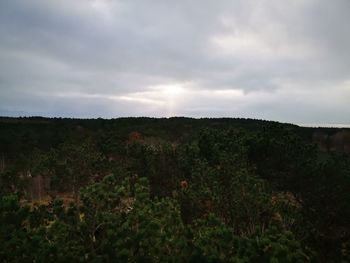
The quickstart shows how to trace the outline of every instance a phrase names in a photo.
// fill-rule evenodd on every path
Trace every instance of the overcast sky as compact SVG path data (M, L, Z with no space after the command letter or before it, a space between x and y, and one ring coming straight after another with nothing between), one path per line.
M350 123L350 0L295 0L291 1L271 0L175 0L0 0L0 115L13 116L34 115L72 117L95 117L146 116L164 117L175 116L204 117L245 117L306 124Z

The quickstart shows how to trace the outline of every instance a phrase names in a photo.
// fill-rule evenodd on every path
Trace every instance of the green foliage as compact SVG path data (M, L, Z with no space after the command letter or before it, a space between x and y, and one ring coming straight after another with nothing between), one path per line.
M81 198L82 202L80 209L84 216L81 224L87 233L86 237L92 248L95 253L104 257L108 260L116 259L122 261L141 262L162 262L170 260L173 262L183 262L183 256L180 252L185 244L185 240L181 237L184 230L178 206L174 201L168 198L160 199L151 199L148 181L146 178L128 178L117 184L117 178L113 176L108 176L100 183L91 186L83 190Z
M315 256L313 252L303 248L301 244L295 238L291 232L281 230L274 227L268 229L261 234L243 238L238 236L234 235L231 229L217 219L212 214L205 220L201 220L196 223L193 228L195 232L194 237L195 254L204 257L209 262L308 262L312 261Z
M207 217L196 221L191 225L185 226L182 221L178 203L174 198L151 198L148 180L144 178L128 177L121 181L118 176L109 175L101 181L83 189L81 195L81 201L78 206L74 205L64 206L62 200L55 200L48 205L35 207L31 210L27 207L20 207L17 196L4 196L1 201L1 247L0 254L5 262L62 262L67 261L88 262L195 262L200 259L209 262L269 262L274 260L278 262L305 262L309 260L302 247L289 232L282 234L278 231L269 230L258 236L242 237L235 235L233 229L229 227L211 214Z
M260 121L236 119L200 119L172 118L168 119L126 118L111 120L77 120L65 119L24 118L20 119L0 119L0 210L0 256L1 262L311 262L345 262L349 260L350 160L344 144L342 153L321 151L311 143L313 129L304 129L291 125ZM42 200L26 200L26 192L35 190L40 191L47 188ZM322 131L329 135L338 131L329 129ZM45 193L62 199L49 200ZM44 185L45 181L35 179L48 178L49 186Z
M59 145L58 149L50 152L49 159L49 164L45 167L51 171L52 186L58 186L58 190L71 190L74 194L78 194L80 187L86 185L93 180L95 175L99 172L103 172L101 165L103 158L101 154L97 152L94 146L90 141L88 141L81 143L66 143Z

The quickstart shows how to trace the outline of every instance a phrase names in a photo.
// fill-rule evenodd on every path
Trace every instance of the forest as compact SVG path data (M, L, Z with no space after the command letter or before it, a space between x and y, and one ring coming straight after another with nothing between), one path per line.
M31 117L14 118L0 117L0 262L208 262L350 262L350 128L307 128L285 123L248 119L223 118L219 119L165 118L78 119Z

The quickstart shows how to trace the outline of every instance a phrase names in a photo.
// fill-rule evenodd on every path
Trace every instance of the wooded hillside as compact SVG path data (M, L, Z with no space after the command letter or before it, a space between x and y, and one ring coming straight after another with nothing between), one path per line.
M133 118L82 120L78 119L16 118L2 117L0 124L0 262L350 262L350 129L320 128L303 128L295 125L248 119Z

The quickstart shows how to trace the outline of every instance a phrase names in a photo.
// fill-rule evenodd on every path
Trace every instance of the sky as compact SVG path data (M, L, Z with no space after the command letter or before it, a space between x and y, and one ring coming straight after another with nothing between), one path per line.
M98 117L109 118L132 116L167 117L176 116L199 117L233 117L263 119L302 124L350 124L350 0L295 0L291 1L269 0L83 0L0 0L0 116L32 116L94 118Z

